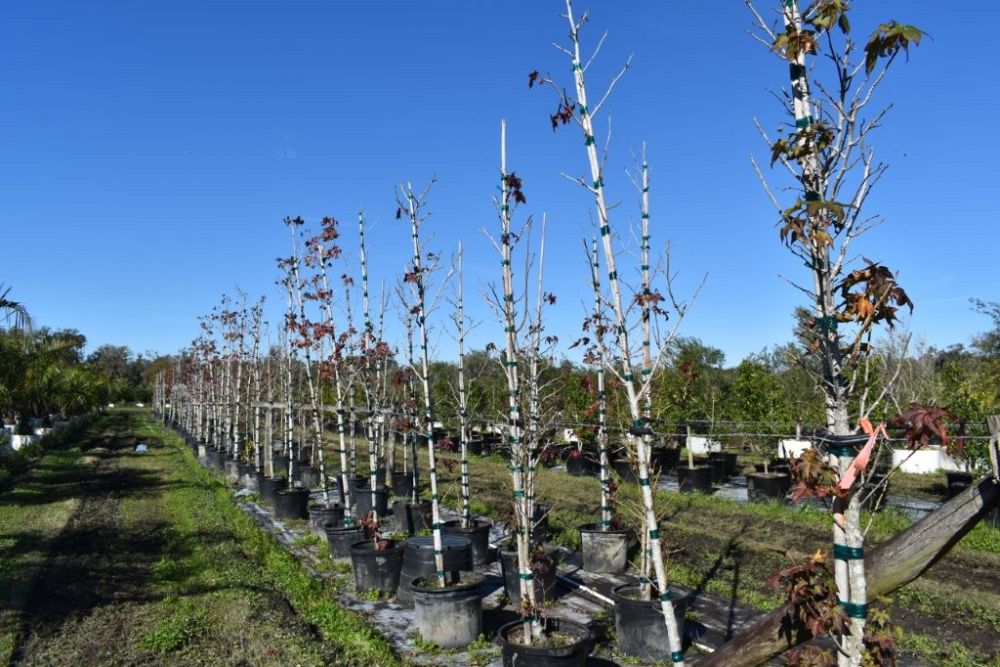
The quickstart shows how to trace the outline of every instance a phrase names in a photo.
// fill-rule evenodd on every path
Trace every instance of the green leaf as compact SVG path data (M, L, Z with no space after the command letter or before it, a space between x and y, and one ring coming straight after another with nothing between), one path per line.
M843 33L847 35L850 31L850 25L849 20L846 13L842 13L838 19L838 25Z
M892 21L879 25L865 46L865 60L866 74L870 75L874 70L880 58L894 57L901 49L907 53L910 44L919 45L921 38L926 33L914 26Z

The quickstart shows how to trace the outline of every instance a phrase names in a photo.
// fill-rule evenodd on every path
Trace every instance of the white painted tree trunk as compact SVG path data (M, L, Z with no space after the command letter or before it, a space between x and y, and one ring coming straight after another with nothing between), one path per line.
M578 25L573 15L571 0L565 0L572 44L572 64L576 98L592 182L590 190L594 198L611 294L610 305L614 314L618 348L622 367L620 374L633 424L643 430L647 429L641 405L640 384L634 376L633 355L629 342L628 323L623 302L617 269L617 258L612 244L611 229L600 157L597 152L592 117L589 112L587 92L581 58ZM648 447L642 436L636 436L630 432L626 437L629 448L636 456L647 539L671 652L670 660L676 665L684 665L681 637L670 597L669 582L663 560L650 480Z
M426 436L431 497L433 546L435 558L436 575L441 586L445 585L442 532L435 449L433 434L434 416L429 371L429 361L426 288L419 235L420 217L420 203L411 186L407 185L403 190L404 202L407 208L406 213L410 222L413 253L413 280L416 296L416 327L420 348L420 382L423 395L424 423Z

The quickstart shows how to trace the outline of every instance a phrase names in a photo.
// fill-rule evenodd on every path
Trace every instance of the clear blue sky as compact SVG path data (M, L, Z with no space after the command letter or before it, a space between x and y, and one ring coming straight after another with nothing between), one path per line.
M450 254L460 238L466 245L470 297L496 276L499 262L478 229L496 225L491 201L498 164L498 124L502 115L510 122L510 166L524 178L529 211L549 214L550 289L560 297L549 329L567 339L577 332L586 291L579 239L589 231L589 196L559 173L582 174L586 166L577 129L552 132L547 117L556 104L549 91L527 90L527 73L536 68L568 80L567 61L550 44L565 37L560 1L284 2L199 0L89 2L7 1L0 13L0 277L43 325L78 328L96 344L126 344L136 350L175 351L197 335L196 320L236 285L277 305L275 257L288 252L284 215L335 215L347 225L345 248L356 257L353 220L361 205L376 224L371 252L374 278L397 279L406 258L408 234L394 218L394 183L437 177L427 229L433 250ZM594 87L632 52L633 67L610 102L614 131L607 183L612 198L624 200L617 216L635 219L635 196L623 173L630 151L649 141L653 180L654 245L671 239L682 291L708 272L708 283L682 331L726 351L728 364L765 346L788 341L797 295L778 275L803 276L804 269L778 244L774 215L748 163L748 154L766 155L751 121L756 115L771 129L783 118L767 89L784 85L787 69L745 35L751 20L741 2L593 1L587 41L591 45L605 28L611 33L590 79ZM994 256L999 246L996 157L1000 144L990 116L998 101L994 27L1000 16L998 4L856 0L852 23L865 36L878 20L895 18L918 25L933 36L895 70L882 96L896 103L875 145L892 167L869 204L887 223L858 243L858 252L893 266L916 303L912 331L939 346L965 341L990 323L969 309L967 298L1000 299ZM499 331L478 303L471 314L484 321L471 339L480 345ZM440 356L451 356L449 339L439 340Z

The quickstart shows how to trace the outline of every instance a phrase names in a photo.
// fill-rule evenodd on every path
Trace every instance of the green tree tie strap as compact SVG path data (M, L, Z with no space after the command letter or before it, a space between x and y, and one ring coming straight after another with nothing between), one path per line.
M649 539L652 540L658 540L659 538L659 529L649 530Z
M530 572L528 573L519 573L519 579L527 581L533 580L534 576L534 574Z
M671 652L671 658L672 662L677 663L683 662L683 652L679 651Z
M855 456L857 452L857 450L849 446L828 446L827 449L828 453L839 458L851 458Z
M672 599L672 595L670 591L665 592L659 595L659 600L662 602L667 601L671 601Z
M861 603L854 603L842 600L838 600L838 602L848 616L855 619L865 619L867 616L867 604Z
M649 487L650 485L650 479L641 477L639 481L640 486Z
M835 544L833 550L834 558L838 560L863 560L864 556L863 547L852 547L840 544Z
M836 316L826 316L824 317L820 317L816 319L816 326L822 331L836 331L838 327L838 322Z

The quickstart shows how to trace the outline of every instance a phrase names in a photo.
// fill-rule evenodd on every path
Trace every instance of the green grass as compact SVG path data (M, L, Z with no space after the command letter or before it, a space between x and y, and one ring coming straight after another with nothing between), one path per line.
M65 446L70 441L96 441L103 433L87 419L44 438L33 448L21 450L3 460L0 466L0 486L17 482L15 488L0 495L0 666L9 663L23 629L22 620L17 610L23 602L35 573L44 565L46 555L45 544L58 535L79 505L77 498L54 493L62 476L81 469L85 462L80 446Z
M111 520L118 530L111 544L92 547L94 567L124 568L132 581L121 601L101 602L84 616L63 622L56 638L31 637L34 664L154 664L187 665L251 664L266 667L290 665L401 665L401 659L363 617L340 607L334 600L340 583L317 580L304 566L275 541L235 504L222 481L201 469L182 440L138 411L117 411L104 418L75 443L45 453L10 493L0 495L0 665L5 665L27 634L19 610L32 581L46 562L47 543L58 535L79 505L72 475L86 475L90 462L80 445L100 444L102 424L113 422L118 436L137 437L152 445L148 454L134 454L122 448L112 457L127 479L140 480L144 483L117 491ZM112 556L120 540L129 550L145 544L131 555Z
M974 653L960 643L951 641L942 641L926 634L915 632L905 633L898 647L923 662L944 667L1000 667L1000 653L990 658L985 658Z
M336 585L316 579L299 561L259 528L253 520L234 504L223 482L200 467L180 438L158 426L147 423L153 434L161 437L180 454L185 475L195 479L208 497L209 502L200 504L201 509L210 512L232 532L235 542L257 567L261 568L298 614L317 629L325 641L338 652L338 664L379 665L397 665L402 663L388 643L362 616L341 607L335 602ZM201 563L195 571L211 573L211 563ZM184 508L191 508L190 498L180 502Z

